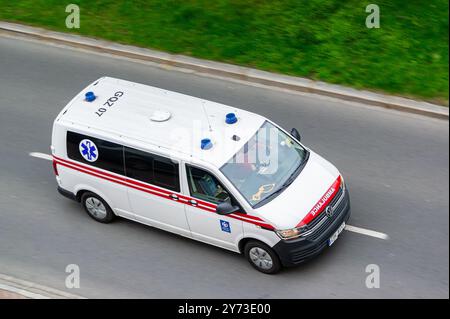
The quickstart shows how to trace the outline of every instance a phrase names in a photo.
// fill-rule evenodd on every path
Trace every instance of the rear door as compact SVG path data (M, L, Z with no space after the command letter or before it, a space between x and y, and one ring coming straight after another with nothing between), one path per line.
M235 251L239 250L236 243L242 237L243 231L243 221L234 218L230 215L226 216L220 215L215 212L216 205L220 202L226 200L231 200L235 205L236 202L218 179L211 173L201 168L189 165L186 165L186 172L187 182L189 186L190 199L186 207L186 214L193 238L208 243Z
M180 166L178 161L174 161L169 158L128 147L124 147L125 161L125 168L128 184L128 195L131 207L136 216L136 220L149 225L182 235L190 237L190 233L185 213L184 204L188 201L180 193Z
M68 160L58 157L57 162L61 185L65 189L72 191L77 191L81 189L86 189L97 194L106 200L114 211L120 215L129 218L133 218L129 204L126 188L124 185L125 176L123 160L123 146L119 144L111 142L98 138L71 131L67 131L66 140Z

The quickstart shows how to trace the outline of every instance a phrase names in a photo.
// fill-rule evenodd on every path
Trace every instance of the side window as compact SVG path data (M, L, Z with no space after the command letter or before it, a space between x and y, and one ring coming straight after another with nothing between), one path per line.
M171 161L170 159L158 156L155 156L154 161L154 183L159 186L171 189L178 192L180 191L179 186L179 165Z
M180 192L179 171L179 165L168 158L127 147L125 147L125 157L126 175L131 178L162 187L176 192Z
M125 162L126 176L135 179L148 183L153 183L153 157L149 154L145 152L130 148L125 147Z
M103 169L119 174L125 175L123 157L123 146L118 144L74 132L68 131L66 139L67 150L67 154L70 159L74 160Z
M188 182L191 195L192 196L199 199L211 202L216 203L222 202L228 200L230 196L220 183L214 176L207 172L203 170L187 165L186 164Z

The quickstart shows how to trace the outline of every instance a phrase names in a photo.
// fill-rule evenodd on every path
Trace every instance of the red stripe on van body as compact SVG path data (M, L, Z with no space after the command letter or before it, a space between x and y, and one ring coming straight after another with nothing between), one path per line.
M214 213L217 205L198 199L185 196L181 194L157 187L119 175L113 174L79 163L67 160L54 156L53 157L56 163L63 166L80 172L128 187L154 195L173 200L169 195L176 194L178 197L180 203L185 204L210 212ZM261 218L237 212L226 216L259 226L266 229L272 230L276 229L273 226L263 221ZM199 204L196 206L190 204L188 200L194 200Z
M252 219L256 221L263 221L262 219L256 216L254 216L246 214L239 213L235 213L233 214L238 216L247 218Z
M66 163L60 162L58 162L58 164L71 169L90 175L96 177L125 186L126 186L142 191L158 196L165 198L170 198L168 194L160 194L153 191L149 189L142 189L137 187L130 184L125 181L115 180L102 175L102 174L95 173L91 171L80 168Z
M112 174L105 171L94 168L93 167L70 161L65 160L57 157L54 158L58 161L63 162L81 169L90 171L99 174L101 174L110 178L118 179L118 180L146 188L147 188L170 195L170 194L175 193L165 189L154 186L137 181L120 175L118 174Z
M321 198L308 213L304 218L296 227L300 227L308 224L309 223L321 213L328 205L332 200L336 194L336 193L341 185L341 177L339 176L333 183Z

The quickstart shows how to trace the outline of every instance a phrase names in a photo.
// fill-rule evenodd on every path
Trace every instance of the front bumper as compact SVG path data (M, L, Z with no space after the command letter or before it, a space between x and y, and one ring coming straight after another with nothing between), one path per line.
M328 240L334 233L341 226L343 222L347 222L351 214L349 194L347 190L344 196L344 201L342 209L339 214L329 226L318 235L313 236L314 240L308 237L302 238L303 237L291 240L280 240L276 245L272 247L279 257L282 264L287 267L297 265L319 254L328 247Z

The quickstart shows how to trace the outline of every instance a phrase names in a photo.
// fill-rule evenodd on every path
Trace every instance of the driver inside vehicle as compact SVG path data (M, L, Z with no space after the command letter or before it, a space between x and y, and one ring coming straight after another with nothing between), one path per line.
M203 170L193 167L188 167L188 171L189 185L192 196L201 199L211 202L216 203L222 202L228 200L230 197L228 193L222 186L214 176Z

